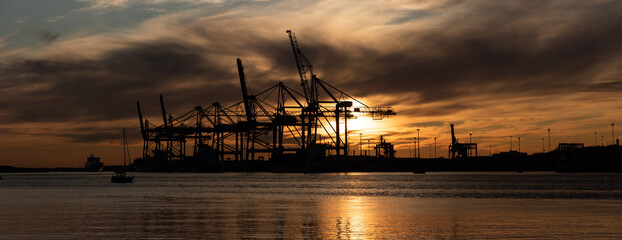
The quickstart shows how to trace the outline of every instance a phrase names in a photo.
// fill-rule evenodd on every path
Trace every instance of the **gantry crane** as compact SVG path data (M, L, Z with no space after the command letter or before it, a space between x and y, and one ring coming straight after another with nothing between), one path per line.
M313 72L313 66L303 53L300 48L295 35L291 30L287 30L290 42L307 104L302 113L302 133L307 135L302 138L306 140L302 148L315 147L320 124L325 133L333 142L337 157L342 154L347 156L348 152L347 148L348 144L347 123L347 119L353 116L352 112L353 101L358 103L362 106L353 108L355 113L371 115L373 119L380 120L387 116L396 114L394 110L390 107L370 107L365 104L317 77ZM343 118L345 130L345 142L341 141L340 120ZM320 100L320 89L329 98L326 100ZM335 123L334 127L326 117L333 117Z
M319 78L313 72L313 66L300 49L294 33L287 30L290 40L303 90L302 94L286 86L281 82L257 94L253 94L248 86L241 59L237 59L237 67L243 100L228 107L216 102L206 109L198 105L192 110L175 118L165 109L163 96L159 96L162 115L162 125L156 125L143 118L139 101L137 105L143 141L143 158L138 162L134 162L135 166L146 166L161 170L171 166L215 170L219 161L256 160L256 154L260 154L258 160L269 154L272 159L322 159L326 157L326 150L335 150L336 156L347 155L347 119L360 115L368 115L377 120L396 113L391 107L370 107ZM186 141L193 141L193 156L186 156ZM318 135L330 138L330 144L317 144ZM345 126L345 143L342 139L341 121Z
M449 155L451 159L470 157L477 156L477 144L475 143L460 143L455 136L454 131L454 124L450 124L451 130L452 141L450 145L449 146Z

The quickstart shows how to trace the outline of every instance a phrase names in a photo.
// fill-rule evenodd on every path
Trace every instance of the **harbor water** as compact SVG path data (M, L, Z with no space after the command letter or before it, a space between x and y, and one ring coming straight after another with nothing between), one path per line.
M111 173L23 173L3 174L0 183L0 239L267 239L501 239L622 239L622 174L608 173L572 174L544 173L433 173L422 174L400 173L298 174L248 173L135 173L134 183L120 184L110 183Z

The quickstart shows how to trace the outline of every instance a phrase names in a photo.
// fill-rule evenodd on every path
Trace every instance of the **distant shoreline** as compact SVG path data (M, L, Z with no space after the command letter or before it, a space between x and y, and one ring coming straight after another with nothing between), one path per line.
M0 166L0 173L32 173L55 172L94 172L92 171L88 171L83 168L61 167L51 168L31 168L7 166ZM524 173L545 172L568 173L621 173L614 170L610 171L558 171L545 169L541 170L520 171L506 170L474 169L455 169L451 170L436 170L421 172L416 172L416 174L424 174L427 172L497 172L505 172L512 173L510 172ZM197 172L189 171L173 171L177 173L225 173L246 172L250 173L257 172L284 173L304 173L299 171L221 171L217 172L201 171ZM314 172L306 172L309 173L350 173L359 172L363 173L400 172L413 172L411 171L405 170L383 171L357 170L355 171L336 171ZM95 171L98 172L114 172L117 168L123 166L107 166L101 171ZM162 171L159 173L171 173L167 171ZM157 170L151 173L158 173Z
M6 166L0 166L0 173L17 173L40 172L91 172L93 171L88 171L84 168L68 167L44 168L30 168L20 167L8 166L4 165ZM123 166L105 166L102 172L106 172L113 171Z
M54 168L25 168L21 167L5 166L0 166L0 172L3 173L10 173L31 172L84 172L87 171L83 168L60 167Z

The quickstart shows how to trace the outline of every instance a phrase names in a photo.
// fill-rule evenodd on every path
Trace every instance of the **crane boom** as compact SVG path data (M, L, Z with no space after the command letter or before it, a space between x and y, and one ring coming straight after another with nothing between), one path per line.
M237 64L239 76L241 87L243 97L243 101L246 115L248 123L249 122L255 121L255 117L251 109L251 98L248 93L248 90L245 77L244 70L241 59L239 57L237 60Z
M315 76L313 73L313 67L309 60L303 54L298 45L295 34L291 30L287 30L286 33L288 33L291 45L294 55L297 67L301 81L301 85L303 89L305 97L308 103L314 102L315 99L314 94L313 87L309 85L309 81L312 81Z
M353 110L354 113L358 113L371 115L372 119L375 120L381 120L386 117L389 116L396 115L396 113L392 107L369 107L363 106L365 107L355 107Z
M451 129L452 143L453 144L458 144L458 141L455 136L454 131L454 124L450 124Z
M165 110L163 97L164 96L160 95L160 102L162 114L163 122L165 127L168 128L168 126L166 114L166 110Z
M137 109L139 117L141 132L143 138L146 138L147 134L146 136L145 129L145 125L143 121L143 118L141 110L140 103L141 102L137 101Z

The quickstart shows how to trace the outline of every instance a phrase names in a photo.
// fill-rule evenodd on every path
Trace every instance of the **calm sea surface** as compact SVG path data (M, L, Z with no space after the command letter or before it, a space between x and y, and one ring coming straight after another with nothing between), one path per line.
M31 173L27 174L3 174L0 183L0 239L258 239L289 239L302 238L309 239L510 239L514 238L529 239L555 238L560 239L622 239L622 174L490 173L431 173L416 175L411 173L309 174L236 173L204 174L164 173L136 173L133 184L110 184L110 173Z

